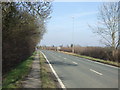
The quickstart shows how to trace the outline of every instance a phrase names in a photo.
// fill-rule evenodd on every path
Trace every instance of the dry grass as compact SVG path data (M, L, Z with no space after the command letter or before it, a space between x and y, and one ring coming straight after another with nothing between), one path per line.
M42 83L41 88L59 88L59 85L57 80L53 74L51 70L44 57L40 52L40 62L41 74L40 72L41 77L41 81Z
M119 49L115 52L115 56L113 58L112 53L112 52L111 48L105 47L82 47L79 46L74 48L75 49L75 53L81 55L89 56L95 58L102 59L108 61L106 60L117 62L115 61L120 62L120 56L119 58L120 54L120 49ZM70 52L73 50L69 47L62 47L60 50L61 51Z
M95 60L99 62L108 63L112 65L119 66L117 65L119 61L120 64L120 49L116 50L115 54L114 55L113 57L112 53L112 49L109 47L84 47L76 46L74 47L75 53L74 51L75 54L81 56L79 57L83 57L89 59ZM71 53L72 52L72 48L70 47L61 47L60 51L68 52ZM43 49L52 50L56 50L56 47L47 47Z
M104 60L91 57L82 55L75 54L75 53L66 52L60 51L63 53L75 56L88 59L93 61L100 62L106 64L112 65L115 66L120 67L120 63L107 60Z

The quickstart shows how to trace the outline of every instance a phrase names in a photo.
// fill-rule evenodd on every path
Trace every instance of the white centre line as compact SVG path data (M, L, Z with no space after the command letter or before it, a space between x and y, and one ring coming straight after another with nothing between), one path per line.
M104 75L103 74L92 69L89 70L93 72L94 72L100 75Z
M76 64L78 63L74 62L72 63Z
M65 57L64 59L66 59Z

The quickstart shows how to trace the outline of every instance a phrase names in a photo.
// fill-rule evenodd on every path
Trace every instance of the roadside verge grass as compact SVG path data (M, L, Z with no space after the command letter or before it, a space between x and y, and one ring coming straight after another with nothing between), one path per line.
M35 51L32 56L31 56L26 60L21 63L14 69L7 73L4 77L5 77L2 83L2 88L21 88L20 85L20 80L22 80L29 72L31 68L32 63L34 58L34 56L36 53Z
M107 60L104 60L100 59L87 56L77 54L68 52L60 51L60 52L71 55L83 58L88 59L93 61L100 62L106 64L112 65L118 67L120 67L120 63Z
M59 85L57 80L53 74L53 72L51 70L44 57L42 54L43 53L38 54L40 55L40 66L41 70L40 70L41 84L41 88L59 88Z

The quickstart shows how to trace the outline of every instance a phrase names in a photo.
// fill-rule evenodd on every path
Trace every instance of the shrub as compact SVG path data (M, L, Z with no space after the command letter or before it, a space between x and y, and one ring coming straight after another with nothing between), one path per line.
M50 13L51 9L51 6L49 2L13 2L2 2L2 40L2 65L3 71L2 69L2 74L4 74L20 63L27 58L32 55L32 54L35 50L36 45L38 44L42 37L46 29L45 28L45 22L44 22L48 17Z

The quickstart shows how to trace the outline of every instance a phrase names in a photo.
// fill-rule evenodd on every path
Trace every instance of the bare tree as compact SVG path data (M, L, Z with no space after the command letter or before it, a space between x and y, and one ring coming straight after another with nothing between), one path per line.
M111 47L112 49L112 54L114 57L115 53L116 49L117 49L119 44L118 35L118 23L119 19L118 15L119 11L118 8L119 10L118 6L118 2L105 2L107 3L103 3L99 9L98 21L96 26L94 27L89 26L91 27L94 32L101 36L103 41L102 42L107 46Z

